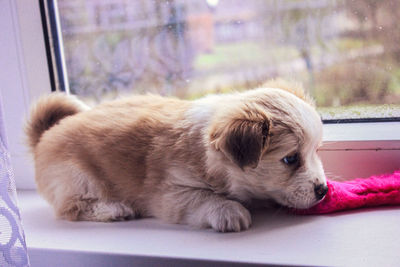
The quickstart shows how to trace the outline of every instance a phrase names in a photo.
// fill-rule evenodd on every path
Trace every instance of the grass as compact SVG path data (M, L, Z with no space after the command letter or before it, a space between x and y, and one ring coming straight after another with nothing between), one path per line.
M359 118L381 118L396 117L400 117L400 105L391 104L391 105L387 104L381 105L369 105L355 105L335 107L319 107L317 108L323 119L347 119L352 118L350 119Z
M341 39L336 39L332 41L332 45L336 47L339 51L343 51L344 52L352 49L356 49L370 46L379 44L378 42L374 41L369 41L363 40L356 38L339 38Z
M194 63L194 69L198 71L206 71L221 68L221 69L250 64L253 65L267 64L277 60L282 61L295 58L299 56L297 50L292 47L266 47L265 43L253 41L255 42L246 41L248 42L240 42L225 44L216 44L211 53L202 53L197 56Z
M272 64L298 58L300 57L299 52L294 46L284 46L272 45L268 46L265 42L259 41L243 41L241 42L237 42L221 44L216 44L211 52L199 54L195 59L193 66L196 71L208 71L216 69L225 69L235 67L240 67L244 65L251 65L255 66L265 64ZM338 48L339 51L346 51L376 44L372 42L367 42L354 38L342 38L326 42ZM314 45L311 50L314 55L320 53L321 48Z

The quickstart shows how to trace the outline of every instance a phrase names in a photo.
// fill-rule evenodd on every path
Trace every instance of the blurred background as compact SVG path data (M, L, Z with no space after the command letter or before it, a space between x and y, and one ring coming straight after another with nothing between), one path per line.
M122 94L149 92L189 99L194 99L210 93L221 93L246 90L259 86L269 79L280 77L289 80L301 82L315 99L323 119L400 117L400 1L396 0L170 0L59 0L58 5L60 16L68 78L71 92L93 102L114 98Z

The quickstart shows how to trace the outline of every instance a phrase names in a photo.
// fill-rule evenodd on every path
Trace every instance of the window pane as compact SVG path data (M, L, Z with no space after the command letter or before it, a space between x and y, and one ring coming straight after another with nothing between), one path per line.
M107 98L113 98L121 94L150 92L190 99L194 99L209 93L229 92L235 90L245 90L259 86L269 79L279 77L302 82L305 87L315 98L320 111L325 119L371 117L400 117L400 2L396 0L356 0L350 1L314 0L94 0L58 0L70 88L72 92L95 101Z

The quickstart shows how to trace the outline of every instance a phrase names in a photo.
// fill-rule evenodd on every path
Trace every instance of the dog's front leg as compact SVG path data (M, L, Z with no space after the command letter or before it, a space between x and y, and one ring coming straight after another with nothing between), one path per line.
M177 186L172 188L170 186L159 199L159 209L156 216L170 222L187 224L191 226L203 228L210 227L220 232L236 232L248 229L251 224L251 216L249 212L243 205L236 201L228 199L209 190L203 189L196 189L188 187Z

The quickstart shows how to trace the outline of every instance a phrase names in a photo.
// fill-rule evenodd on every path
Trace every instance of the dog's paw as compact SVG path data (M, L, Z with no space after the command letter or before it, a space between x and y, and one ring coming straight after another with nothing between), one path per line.
M113 221L120 221L135 218L135 213L133 209L121 203L112 203L99 202L95 204L94 203L92 213L93 211L93 217L94 217L96 221L108 222Z
M237 232L248 229L251 224L251 216L249 211L239 203L235 201L228 200L223 202L220 206L216 208L214 213L210 216L209 221L211 227L217 231L222 232Z

